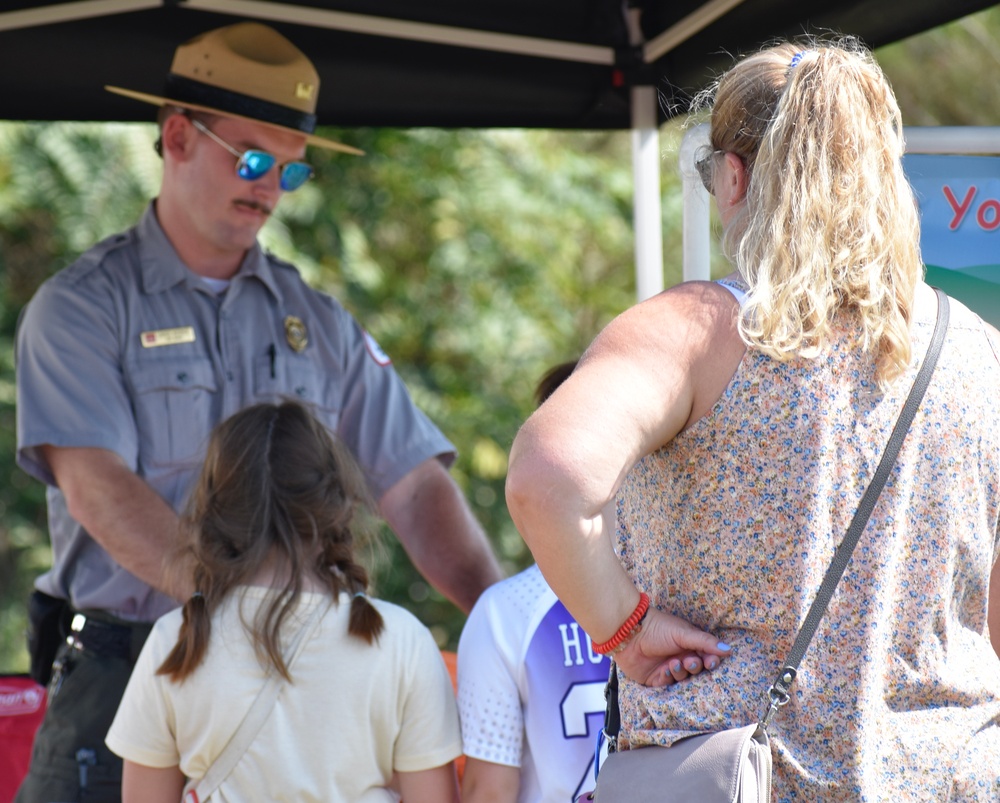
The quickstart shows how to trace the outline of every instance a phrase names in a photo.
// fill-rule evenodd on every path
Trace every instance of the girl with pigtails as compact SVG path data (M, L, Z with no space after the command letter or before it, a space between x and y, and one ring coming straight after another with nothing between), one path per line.
M923 279L917 205L903 170L904 129L893 91L871 53L856 41L827 39L774 45L736 62L711 91L710 143L692 165L715 200L733 273L715 282L685 282L624 312L599 334L566 382L528 420L513 443L507 482L508 509L549 584L600 651L612 654L620 683L618 750L673 745L692 735L754 725L762 714L771 687L874 472L928 347L940 305ZM884 488L795 676L787 702L769 726L774 803L826 803L830 801L952 801L994 803L1000 799L1000 506L1000 333L957 301L950 300L950 322L935 370Z
M453 760L462 753L457 711L448 673L430 632L404 609L367 596L368 577L355 552L370 535L372 521L364 481L349 452L299 403L289 402L248 407L216 427L210 440L206 460L183 523L183 548L198 591L179 609L160 618L143 650L106 741L124 760L123 803L175 803L209 773L267 682L279 684L276 697L244 752L206 800L230 803L257 801L398 801L400 792L407 803L438 803L458 800Z

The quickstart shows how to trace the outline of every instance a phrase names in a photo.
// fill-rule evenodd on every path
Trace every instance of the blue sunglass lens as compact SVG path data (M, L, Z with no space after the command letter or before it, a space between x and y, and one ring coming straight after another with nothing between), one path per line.
M304 162L288 162L282 168L280 182L281 189L287 192L297 189L310 179L313 174L313 170L311 166Z
M237 172L240 177L246 180L253 181L260 179L273 167L276 161L276 157L264 151L247 150L240 158L237 164ZM313 176L313 168L307 162L288 162L281 167L280 186L283 191L292 191L299 188Z
M267 152L254 150L247 150L240 158L237 167L237 172L240 177L246 180L256 180L264 176L271 168L275 163L275 157Z

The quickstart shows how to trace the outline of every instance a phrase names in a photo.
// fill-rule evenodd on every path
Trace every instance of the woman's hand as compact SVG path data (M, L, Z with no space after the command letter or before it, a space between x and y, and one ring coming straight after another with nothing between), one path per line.
M671 685L703 671L716 669L724 658L730 654L730 647L710 634L698 629L684 619L650 608L646 616L640 633L629 641L624 648L612 657L620 669L628 678L647 686L658 687Z

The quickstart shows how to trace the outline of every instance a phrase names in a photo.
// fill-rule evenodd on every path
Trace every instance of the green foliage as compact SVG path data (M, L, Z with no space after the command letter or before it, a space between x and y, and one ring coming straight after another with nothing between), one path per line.
M1000 7L994 7L934 30L882 48L878 54L880 63L889 77L902 110L904 125L917 126L960 125L993 126L997 124L997 110L1000 106L1000 85L993 77L1000 66Z
M369 130L327 132L366 149L360 158L313 150L318 179L285 199L261 236L265 246L298 265L309 282L337 296L390 354L417 402L456 444L460 456L452 470L509 573L528 564L530 557L506 512L503 490L508 449L518 426L532 410L534 385L551 364L577 357L604 324L633 301L631 153L628 134L524 131ZM44 488L14 466L14 405L12 340L17 314L42 281L96 241L132 224L158 188L159 163L151 147L156 131L148 125L38 124L0 124L0 476L4 476L0 501L0 669L24 669L23 606L33 577L48 567L50 558L44 524ZM408 607L434 629L440 643L454 648L464 618L415 572L395 538L387 534L385 558L376 574L379 594ZM668 254L679 254L679 217L666 225ZM676 181L667 161L666 194L676 196Z
M422 129L330 132L364 149L368 155L360 159L325 153L311 155L324 185L287 199L278 231L268 231L268 242L277 252L290 247L313 281L338 296L390 355L418 403L456 444L460 455L453 472L509 573L531 560L505 509L503 497L507 453L517 428L531 410L534 385L549 365L579 356L602 325L634 300L629 135L509 131L455 132ZM454 646L463 619L415 573L394 539L387 539L392 557L378 577L380 594L409 606L438 631L442 643ZM672 227L674 245L679 247L677 224Z
M309 282L337 296L389 353L418 403L455 443L460 455L453 472L509 573L531 560L506 511L503 490L508 449L519 425L532 410L534 385L549 366L579 356L603 325L634 301L631 154L628 132L467 131L364 129L325 132L367 150L360 158L313 150L319 178L285 200L262 236L266 246L298 265ZM130 225L159 186L159 163L151 148L156 133L151 125L38 124L0 123L0 669L24 670L24 603L32 580L50 561L44 522L44 488L14 466L14 398L12 342L17 315L41 281L99 239ZM1000 101L998 84L985 79L1000 61L1000 10L992 9L884 49L878 54L899 96L906 124L991 124ZM440 644L454 647L464 619L413 570L394 537L386 536L387 556L376 576L380 595L409 607L436 632ZM681 203L675 159L683 127L671 124L662 130L665 277L668 286L679 281ZM716 254L712 272L726 270Z

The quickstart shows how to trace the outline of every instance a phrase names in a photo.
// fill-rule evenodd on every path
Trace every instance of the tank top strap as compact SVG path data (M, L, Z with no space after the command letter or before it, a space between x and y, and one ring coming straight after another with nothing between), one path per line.
M716 283L724 287L731 292L742 308L748 294L748 288L741 280L729 278L717 279Z

